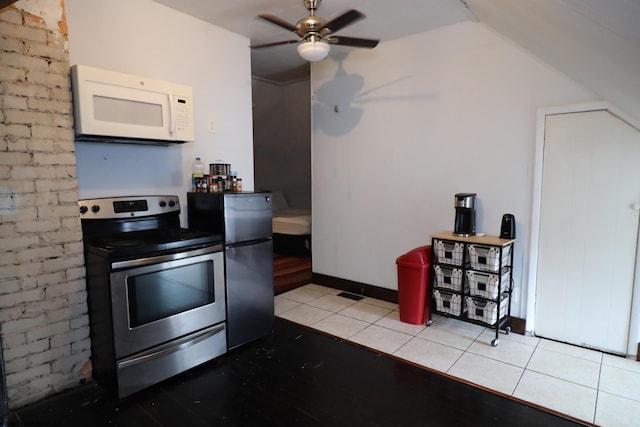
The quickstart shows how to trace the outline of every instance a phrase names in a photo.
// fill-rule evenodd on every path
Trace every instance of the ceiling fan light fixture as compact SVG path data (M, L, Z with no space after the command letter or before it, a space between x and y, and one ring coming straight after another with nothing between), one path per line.
M306 41L299 44L297 48L299 55L304 59L311 62L319 61L327 57L331 46L327 43L322 41Z

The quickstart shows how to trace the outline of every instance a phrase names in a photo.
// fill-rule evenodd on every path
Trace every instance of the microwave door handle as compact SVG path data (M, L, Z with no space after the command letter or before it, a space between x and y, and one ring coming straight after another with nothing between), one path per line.
M169 133L174 135L175 131L175 118L173 112L173 97L171 93L167 94L168 98L169 118Z

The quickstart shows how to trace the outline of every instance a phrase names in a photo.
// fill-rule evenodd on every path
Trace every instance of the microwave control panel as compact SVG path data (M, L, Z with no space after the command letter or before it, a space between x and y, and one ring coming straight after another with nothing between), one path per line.
M194 129L192 104L193 100L191 87L179 85L174 86L175 93L173 97L173 103L172 108L174 116L175 136L177 140L184 141L195 141L195 133Z
M175 115L176 133L179 135L185 132L190 126L190 99L184 97L176 96L175 99L175 103L176 117Z

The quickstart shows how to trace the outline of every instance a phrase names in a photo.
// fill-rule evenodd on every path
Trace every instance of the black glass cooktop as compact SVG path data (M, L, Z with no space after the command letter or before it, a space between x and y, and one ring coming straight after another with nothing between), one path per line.
M177 228L175 229L160 229L126 232L93 238L90 242L85 242L90 250L111 257L132 257L159 254L170 251L174 252L190 250L222 243L222 235L203 231Z

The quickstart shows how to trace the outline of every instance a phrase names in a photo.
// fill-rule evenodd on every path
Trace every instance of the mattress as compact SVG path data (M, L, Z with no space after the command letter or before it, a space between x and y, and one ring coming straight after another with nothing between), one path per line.
M283 209L274 210L273 214L272 225L274 234L301 235L307 235L311 234L311 212L307 210L292 208L285 208Z

